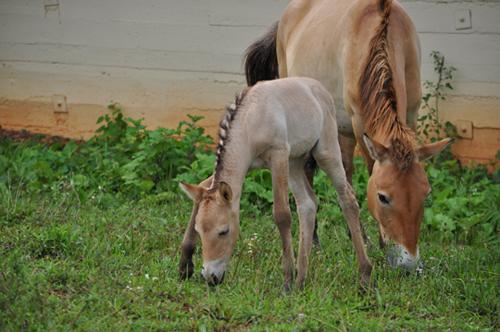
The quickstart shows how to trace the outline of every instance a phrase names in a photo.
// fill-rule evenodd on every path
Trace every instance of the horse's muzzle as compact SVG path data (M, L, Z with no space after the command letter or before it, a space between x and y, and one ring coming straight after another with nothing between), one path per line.
M403 246L399 244L396 244L388 250L387 256L388 262L391 267L396 268L400 267L410 271L419 268L420 264L420 259L418 247L415 255L410 254L408 250Z

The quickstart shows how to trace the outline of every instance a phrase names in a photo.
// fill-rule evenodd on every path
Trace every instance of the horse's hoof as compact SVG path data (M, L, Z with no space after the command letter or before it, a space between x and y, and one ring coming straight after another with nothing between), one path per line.
M313 244L317 249L321 249L321 244L319 238L313 238Z

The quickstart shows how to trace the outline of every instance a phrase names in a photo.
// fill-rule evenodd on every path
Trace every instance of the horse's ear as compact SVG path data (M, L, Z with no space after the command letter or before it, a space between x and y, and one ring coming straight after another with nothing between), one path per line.
M422 146L417 149L417 155L419 159L421 161L429 158L437 154L454 142L454 138L447 138L437 142L428 144Z
M382 161L386 158L389 149L382 144L372 139L366 134L363 135L363 140L371 158L375 160Z
M204 190L202 187L185 183L180 181L179 186L186 194L189 198L195 202L196 202L200 201Z
M220 196L228 203L230 203L232 200L233 194L230 185L225 182L220 182L218 188Z

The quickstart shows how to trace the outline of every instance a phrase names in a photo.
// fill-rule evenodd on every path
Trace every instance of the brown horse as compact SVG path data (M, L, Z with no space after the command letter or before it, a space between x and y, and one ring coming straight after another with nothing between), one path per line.
M298 288L302 288L307 274L308 260L312 245L316 206L314 191L310 187L304 167L311 155L331 179L339 197L339 202L350 229L358 260L361 281L364 286L369 282L372 266L367 256L360 230L359 209L354 193L343 168L338 138L334 104L330 94L317 80L295 77L260 83L242 93L228 109L220 125L216 164L213 176L202 182L199 186L181 183L181 187L194 202L194 208L181 248L180 277L188 277L193 271L192 257L197 232L201 238L203 262L202 275L209 284L218 284L222 281L239 233L239 210L244 178L250 168L265 167L271 169L273 192L273 214L281 236L283 248L283 267L285 279L285 289L290 290L294 269L294 258L291 233L291 218L288 188L292 191L296 202L299 219L300 233L296 281Z
M420 45L415 29L408 15L398 3L388 0L293 0L288 6L278 24L274 25L266 35L248 48L245 63L247 81L250 86L261 80L273 79L277 77L306 76L320 80L333 96L336 104L343 163L350 183L353 170L353 152L357 141L361 148L370 173L367 192L369 211L378 222L382 247L391 239L396 243L395 250L389 251L389 262L393 266L415 267L419 258L418 239L425 197L431 192L421 161L443 150L452 141L448 139L436 143L417 147L414 134L421 97L420 66Z

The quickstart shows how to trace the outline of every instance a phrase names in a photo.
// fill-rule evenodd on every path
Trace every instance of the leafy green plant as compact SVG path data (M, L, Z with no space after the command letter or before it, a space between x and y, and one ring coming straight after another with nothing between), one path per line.
M456 137L456 129L452 123L448 122L443 123L440 116L440 102L446 99L446 93L453 90L452 82L454 73L457 68L445 65L445 57L439 51L432 51L430 55L433 60L434 70L438 78L434 81L428 80L424 82L425 93L422 98L423 104L422 108L423 114L418 118L417 133L419 137L425 141L429 141L433 142L443 138L443 134L447 137Z
M495 241L500 227L500 217L497 212L500 199L500 187L498 182L491 178L485 166L479 166L472 168L462 168L456 160L448 160L436 165L430 163L427 167L427 173L433 189L428 202L424 217L424 223L429 229L436 230L443 239L453 239L465 243L469 243L479 239L481 241Z
M23 194L32 195L49 194L52 200L64 205L92 203L101 206L116 206L121 198L143 202L172 202L179 198L178 182L198 183L211 175L214 169L215 156L211 149L213 142L197 124L201 117L189 116L189 120L180 122L176 128L149 130L138 120L125 117L117 105L112 105L109 113L98 119L100 126L95 136L86 142L69 141L65 144L46 144L37 138L22 142L16 142L6 139L0 142L0 220L7 225L32 212L16 209L16 197ZM493 240L498 231L499 223L497 215L492 207L498 205L499 197L498 174L491 176L482 168L461 168L457 161L450 159L439 159L427 165L427 171L433 190L424 217L424 229L435 231L444 239L467 243L478 240ZM272 186L271 175L268 170L254 170L247 175L241 202L242 211L259 218L272 210ZM337 203L336 194L331 182L323 172L317 172L314 185L319 204L319 219L325 218L342 224L342 215ZM366 187L368 175L361 159L357 157L355 161L357 170L352 179L362 208L363 218L368 218L366 207ZM326 222L322 227L329 227Z
M57 194L72 193L81 201L110 194L120 194L133 197L175 189L172 179L203 154L208 154L213 141L197 123L202 117L188 116L190 121L181 121L175 130L162 128L148 131L140 120L125 117L118 105L110 105L110 113L99 118L98 123L102 125L96 130L96 135L86 142L69 141L66 145L48 145L35 140L18 143L5 139L0 146L0 183L14 185L33 193L47 191Z

